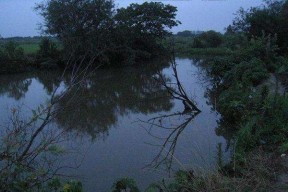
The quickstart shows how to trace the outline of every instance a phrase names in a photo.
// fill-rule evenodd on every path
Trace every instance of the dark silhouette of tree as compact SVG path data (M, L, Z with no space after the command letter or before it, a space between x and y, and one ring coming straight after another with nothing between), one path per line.
M98 71L93 75L89 77L76 88L72 90L64 97L60 101L57 107L61 108L65 108L56 119L56 121L63 129L77 132L80 134L88 134L94 139L100 136L104 136L109 133L109 129L118 122L118 116L129 114L131 112L148 114L163 111L169 111L173 106L166 90L153 79L153 71L141 69L132 69L120 70L118 69L106 71L107 70Z
M288 15L288 0L278 0L274 1L270 0L266 0L264 5L257 7L253 7L245 11L242 7L238 12L237 15L233 22L233 30L239 32L243 32L251 38L256 36L259 37L264 33L267 35L277 35L277 43L281 49L281 52L287 53L288 39L287 37L288 29L287 19Z
M113 0L107 0L50 0L45 3L40 4L36 8L45 19L44 30L47 34L56 35L63 44L66 57L66 59L75 60L85 58L85 60L93 60L93 63L110 63L114 60L118 65L122 61L133 61L140 57L149 58L160 45L157 40L162 39L171 33L167 30L180 23L175 19L177 9L172 6L157 2L146 2L142 4L132 4L126 8L115 10Z
M147 121L140 121L149 125L151 125L146 130L148 134L158 141L154 143L149 143L150 145L155 146L160 148L159 151L151 162L147 167L157 168L164 165L168 171L172 171L171 170L175 156L174 156L177 145L178 140L182 133L185 129L193 120L200 112L185 113L181 112L177 112L171 114L159 116L152 118ZM163 129L168 133L157 135L157 129ZM173 124L170 123L173 122Z

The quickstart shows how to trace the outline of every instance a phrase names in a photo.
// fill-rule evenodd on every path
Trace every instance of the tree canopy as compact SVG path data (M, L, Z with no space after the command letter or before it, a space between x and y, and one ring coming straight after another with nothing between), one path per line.
M200 48L201 48L214 47L212 48L218 47L222 44L223 40L222 34L218 32L211 30L210 31L204 32L199 35L198 36L194 38L193 47Z
M267 35L277 35L277 43L283 52L287 52L288 40L287 34L288 32L288 25L287 21L288 15L288 0L266 0L264 5L257 7L253 7L248 10L244 10L242 7L238 12L237 16L233 22L233 30L239 32L243 32L250 37L254 37L256 36L260 37L263 33Z
M163 38L170 34L169 29L181 23L175 19L177 8L170 5L165 5L159 2L146 2L142 4L132 4L126 8L115 9L114 0L50 0L37 6L36 8L45 19L44 27L44 31L48 34L57 36L62 42L64 47L65 55L71 57L85 56L86 59L93 59L97 62L105 62L110 63L114 60L119 61L125 61L137 58L137 54L144 52L146 56L151 56L157 44L158 40Z
M170 5L165 5L161 3L153 2L146 2L140 5L138 4L132 4L126 8L121 8L117 10L117 14L115 15L116 25L126 27L131 31L136 34L143 35L147 35L162 38L166 35L170 33L164 28L170 28L170 29L174 26L176 26L179 22L175 20L177 8Z

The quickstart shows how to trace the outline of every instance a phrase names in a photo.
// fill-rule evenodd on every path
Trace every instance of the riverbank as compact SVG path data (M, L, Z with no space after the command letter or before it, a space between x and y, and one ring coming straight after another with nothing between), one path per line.
M211 77L214 86L208 93L211 97L217 95L212 101L222 116L219 126L216 130L219 134L224 135L230 144L230 148L233 152L231 161L226 166L219 166L219 171L209 176L209 178L197 177L192 178L188 171L187 182L183 184L181 189L187 187L188 191L212 191L216 190L225 191L283 191L287 190L288 183L284 181L287 177L287 168L286 155L288 148L287 140L288 132L287 111L288 105L288 98L286 94L286 89L282 86L278 76L283 76L282 80L287 78L286 70L288 65L288 61L287 57L278 55L273 48L272 40L268 37L253 39L232 54L223 56L218 56L211 59L203 59L203 64L207 67L206 71ZM194 186L202 182L200 186Z
M197 56L197 66L201 66L211 84L215 86L211 89L207 89L207 97L211 96L210 101L222 116L216 129L216 134L225 138L229 144L227 150L232 151L232 156L231 160L228 164L224 164L222 157L223 149L219 150L218 163L218 170L208 175L203 175L192 171L180 171L176 173L175 180L165 186L161 183L156 187L167 188L174 190L203 191L211 191L215 190L226 191L263 191L267 190L274 191L280 190L284 188L286 175L285 160L280 156L287 153L286 133L287 135L286 125L288 125L286 111L288 107L287 99L285 95L285 88L276 82L276 76L283 75L279 69L286 66L286 57L280 57L273 51L267 53L267 47L262 45L267 45L267 39L257 39L246 43L241 49L213 56L209 55L206 51L217 52L216 49L197 49L199 53L208 54L209 57ZM43 64L39 65L23 63L19 62L18 70L22 68L24 69L46 71L53 65L53 60L48 61L47 65ZM34 67L28 68L29 64ZM16 72L12 67L11 71ZM106 95L113 95L112 92ZM225 122L228 126L221 123ZM56 69L58 65L54 65Z

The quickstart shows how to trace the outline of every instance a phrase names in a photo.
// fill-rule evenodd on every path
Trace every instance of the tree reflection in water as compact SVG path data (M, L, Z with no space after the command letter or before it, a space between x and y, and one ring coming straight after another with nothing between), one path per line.
M154 138L158 140L162 141L162 143L155 145L161 147L159 152L148 166L150 167L157 168L163 164L164 164L169 172L171 170L178 139L181 134L187 126L201 111L198 107L193 99L186 93L185 89L180 81L175 56L173 53L170 60L172 72L172 78L167 78L165 74L160 70L155 78L166 90L172 98L178 100L182 101L184 107L184 111L155 117L146 121L150 126L146 131ZM157 129L167 130L167 135L163 137L163 131L161 131L161 134L157 133Z
M179 113L174 113L166 115L158 116L148 120L149 121L141 121L148 124L150 124L149 128L146 128L147 133L157 140L157 144L148 143L153 146L160 147L160 149L158 153L152 161L147 167L157 168L165 164L167 170L170 172L172 168L173 163L175 151L179 137L185 129L200 112L191 112L187 113L181 112L177 112ZM167 133L163 136L163 129ZM162 131L158 132L160 128Z
M2 95L6 95L11 98L14 98L15 100L19 100L25 95L28 90L28 89L32 82L32 79L28 77L26 76L28 75L1 75L0 78L0 96Z
M5 95L18 101L19 100L24 97L27 92L28 92L29 88L32 83L33 80L38 80L43 86L47 93L47 94L51 95L54 89L59 86L61 82L60 78L61 72L59 71L48 72L50 71L46 72L30 73L15 74L13 75L1 75L0 78L0 96Z
M116 124L119 116L123 116L129 114L130 112L147 114L164 111L169 111L173 106L171 99L163 87L153 79L154 70L130 68L123 70L119 69L106 71L105 70L99 71L88 77L76 88L70 91L59 103L57 107L62 108L66 108L57 116L56 123L66 130L75 131L79 134L88 134L94 139L101 135L105 137L105 135L109 135L109 128Z
M211 70L211 66L212 65L208 64L216 58L210 57L203 57L205 58L198 59L194 59L193 61L193 65L199 66L202 70L203 75L202 76L206 78L204 80L207 84L207 86L204 97L207 98L207 105L211 107L211 111L215 111L219 110L218 102L217 99L222 89L221 84L223 83L222 79L217 76L213 76ZM235 123L234 123L230 121L222 114L221 113L221 117L217 122L218 126L216 127L215 132L217 136L221 136L225 139L226 143L226 147L225 152L227 152L233 150L236 141L235 140L235 131L237 130L232 128L235 127Z

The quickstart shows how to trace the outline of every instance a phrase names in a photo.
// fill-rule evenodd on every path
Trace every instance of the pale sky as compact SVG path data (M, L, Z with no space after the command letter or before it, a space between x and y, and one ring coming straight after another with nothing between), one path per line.
M163 3L173 5L178 8L177 19L183 23L171 31L176 32L186 30L204 30L202 31L213 30L223 32L225 27L227 27L233 21L234 15L241 6L246 9L252 6L258 6L262 4L263 0L162 0ZM38 25L44 21L42 19L33 9L36 3L42 2L42 0L0 0L0 34L2 37L21 36L34 36L39 35ZM143 3L145 0L115 0L115 4L120 7L124 6L125 7L131 3Z

